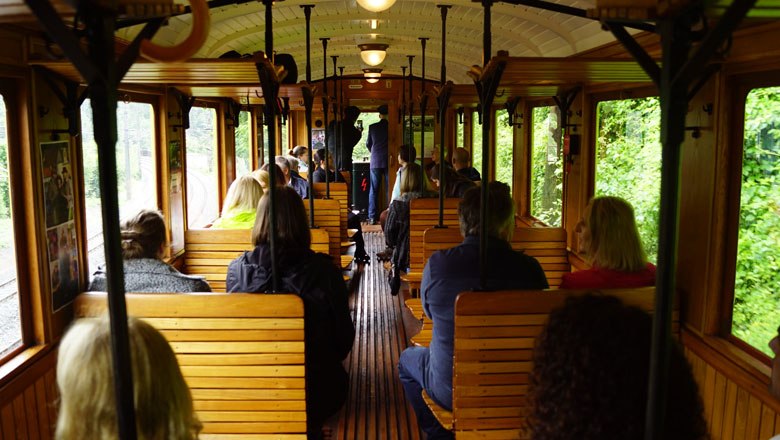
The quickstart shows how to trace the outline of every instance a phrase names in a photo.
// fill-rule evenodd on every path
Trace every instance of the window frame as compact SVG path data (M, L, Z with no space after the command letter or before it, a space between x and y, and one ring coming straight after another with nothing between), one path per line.
M196 99L190 110L196 107L210 109L215 112L215 127L214 166L216 177L215 186L214 190L217 196L217 217L221 212L222 206L229 182L226 181L225 160L225 117L223 103L216 101ZM190 226L188 199L188 184L187 177L188 171L187 154L186 130L183 129L182 139L184 144L183 153L183 184L184 192L183 196L184 204L184 230L194 229ZM198 230L203 226L193 228ZM233 173L235 173L235 167L233 167Z
M17 237L14 244L22 342L20 346L0 358L0 389L23 371L24 366L41 356L50 349L48 343L52 338L51 331L47 331L52 325L52 312L45 306L47 297L42 287L42 278L37 256L44 245L37 233L37 229L43 221L42 216L37 216L35 212L44 212L38 206L38 202L42 200L36 189L36 173L24 164L33 163L36 154L32 146L31 127L29 77L22 71L11 68L1 68L0 73L0 92L5 100L8 143L8 165L14 235ZM11 148L12 143L19 148Z
M722 269L720 288L717 292L720 304L716 319L716 332L713 336L721 338L735 346L749 357L766 366L771 366L771 357L736 336L732 333L739 236L745 127L745 118L747 97L752 90L761 88L780 87L780 80L777 79L780 71L771 71L734 76L726 80L735 87L730 87L729 106L732 110L730 113L731 119L728 124L730 133L726 138L727 146L727 191L724 203L726 210L724 230L726 238L723 240Z

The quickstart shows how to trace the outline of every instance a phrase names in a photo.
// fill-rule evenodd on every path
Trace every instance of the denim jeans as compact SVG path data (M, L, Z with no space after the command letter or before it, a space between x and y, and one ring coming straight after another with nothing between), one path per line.
M379 221L379 215L382 210L379 206L380 198L380 192L382 188L382 180L384 180L384 188L388 188L388 178L386 168L370 168L370 186L369 197L368 218L377 222Z
M441 405L436 396L436 390L429 388L428 373L429 350L425 347L410 347L403 351L399 359L399 376L404 388L405 396L415 413L419 427L426 433L428 440L443 439L454 439L454 434L439 423L424 401L421 394L424 388L432 399Z

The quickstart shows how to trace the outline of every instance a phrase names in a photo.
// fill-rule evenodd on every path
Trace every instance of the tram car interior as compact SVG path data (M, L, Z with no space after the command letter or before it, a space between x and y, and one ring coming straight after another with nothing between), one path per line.
M614 297L652 317L645 365L628 367L627 375L643 373L640 431L646 440L669 438L676 353L679 346L697 387L705 439L769 440L780 433L780 36L780 4L769 0L454 0L440 3L417 0L3 0L0 9L0 440L68 438L62 430L60 343L77 320L108 316L116 438L143 438L143 409L134 401L135 317L148 323L167 340L189 391L200 439L540 439L541 349L562 309L596 295ZM598 198L628 203L642 269L651 272L645 285L567 285L575 275L609 270L595 254L597 233L628 248L629 240L595 221ZM127 220L145 209L160 213L159 242L140 258L207 289L132 291L129 265ZM447 400L427 385L410 397L408 372L398 364L412 352L433 354L449 338ZM348 312L354 333L351 349L337 354L344 381L313 380L323 341L338 325L333 310ZM232 183L249 174L260 192L237 227L225 226ZM304 243L296 251L335 274L304 281L289 274L289 243ZM526 259L547 284L503 282L526 271L496 260L498 238L508 255ZM474 272L451 299L446 321L437 318L433 289L466 274ZM242 292L241 261L268 276L261 290ZM329 387L339 387L340 405L322 414L314 397ZM476 251L465 266L446 261L469 242ZM301 292L323 280L339 282L315 300ZM502 225L491 223L498 214L504 187L512 210ZM635 344L601 361L615 367ZM289 206L286 185L304 197ZM318 301L329 305L332 315L318 315ZM295 146L306 146L305 154L290 160ZM289 236L296 229L312 237Z

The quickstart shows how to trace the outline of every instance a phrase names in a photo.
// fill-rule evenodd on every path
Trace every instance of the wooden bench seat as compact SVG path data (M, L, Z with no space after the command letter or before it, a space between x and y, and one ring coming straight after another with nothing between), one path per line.
M236 230L226 229L204 228L206 229L190 229L185 232L185 259L183 271L188 274L201 276L205 278L214 292L224 292L228 265L246 251L252 250L254 246L251 241L251 230L247 229ZM330 249L329 234L325 229L313 229L311 249L316 252L329 253Z
M464 292L459 295L455 307L455 343L454 347L452 427L458 439L492 438L497 439L528 438L527 417L529 410L527 399L529 375L533 368L532 354L536 338L541 332L551 311L563 305L567 297L586 293L585 291L565 290ZM601 293L618 297L624 303L652 313L655 299L655 287L633 289L609 289ZM679 335L679 308L675 305L673 316L673 333ZM447 412L429 400L436 415L443 416Z
M348 241L350 236L347 230L347 225L349 205L349 200L347 184L342 182L340 183L330 183L330 194L329 199L338 201L339 207L339 236L340 241ZM313 185L314 195L315 199L325 199L326 195L327 195L325 183L314 183Z
M410 225L409 238L410 242L409 271L400 278L409 284L410 290L415 291L419 289L424 265L424 259L423 255L424 243L423 238L425 231L438 225L439 213L439 198L421 198L410 201ZM444 225L459 231L459 222L457 209L461 199L457 198L445 198L444 203Z
M128 314L145 320L162 332L175 352L185 379L191 390L195 409L203 425L200 439L306 439L306 422L303 301L296 295L286 294L265 295L261 294L175 293L152 294L128 293L126 299ZM80 294L75 303L76 316L87 317L103 315L107 307L105 292L91 292Z
M311 231L318 229L327 231L329 238L329 254L333 257L336 262L340 261L342 239L341 238L341 215L339 202L335 200L314 199L314 218L316 228ZM309 214L309 203L304 203L307 214L307 219ZM344 228L346 227L346 223L344 223Z

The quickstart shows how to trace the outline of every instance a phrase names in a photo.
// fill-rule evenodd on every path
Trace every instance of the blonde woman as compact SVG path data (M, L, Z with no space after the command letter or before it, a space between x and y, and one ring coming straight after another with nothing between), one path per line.
M96 319L82 319L75 322L63 339L59 348L57 367L57 384L60 396L60 405L55 440L78 440L85 439L106 440L118 438L118 432L111 352L109 320L105 317ZM202 426L194 412L190 391L185 382L174 354L166 339L148 323L134 318L129 318L128 323L138 438L142 440L196 440Z
M264 192L262 187L258 181L252 175L244 175L233 181L228 189L220 218L213 222L212 228L231 229L251 229L254 224L257 205Z
M564 275L560 288L580 289L601 288L626 288L650 286L655 285L655 266L647 261L636 225L633 209L629 203L618 197L603 196L592 199L586 208L582 219L578 222L576 230L580 251L584 253L587 261L592 265L590 269Z
M144 209L131 218L123 221L120 227L124 273L125 291L132 292L211 292L210 285L201 277L183 274L162 260L167 242L166 237L167 227L160 211ZM95 272L88 289L92 291L107 291L107 277L105 266L99 266Z

